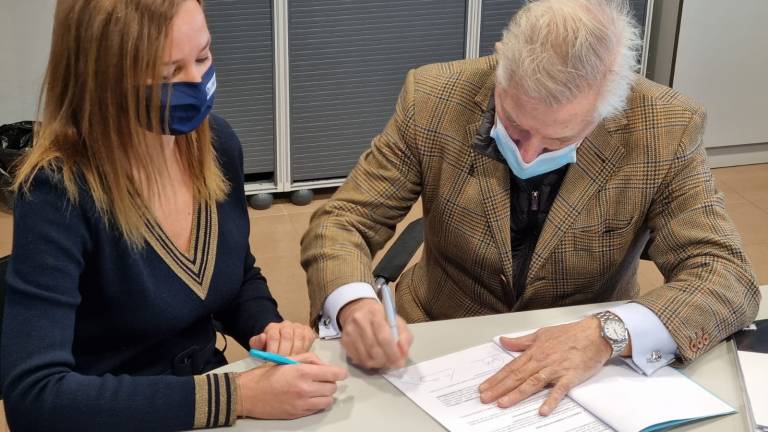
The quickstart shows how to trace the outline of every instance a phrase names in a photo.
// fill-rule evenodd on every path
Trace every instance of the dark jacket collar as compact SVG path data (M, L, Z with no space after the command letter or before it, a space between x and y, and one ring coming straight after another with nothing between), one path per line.
M492 159L506 163L505 159L498 149L494 139L489 135L495 123L495 102L493 90L492 89L485 112L482 115L481 121L473 139L472 144L473 149L477 152Z

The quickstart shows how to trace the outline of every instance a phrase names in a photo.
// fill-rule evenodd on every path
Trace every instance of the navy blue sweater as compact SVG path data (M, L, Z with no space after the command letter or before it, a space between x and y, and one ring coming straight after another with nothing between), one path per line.
M226 362L215 346L214 319L243 346L269 323L281 320L275 303L249 249L249 221L244 193L241 146L230 126L220 118L210 116L216 151L231 189L225 201L211 206L199 205L195 212L191 251L179 252L152 217L148 215L149 240L141 250L133 252L114 226L105 226L86 187L81 187L79 201L72 204L57 176L42 172L34 178L29 195L20 194L15 207L13 252L8 272L0 365L7 418L13 430L172 430L233 424L236 391L233 375L200 375Z

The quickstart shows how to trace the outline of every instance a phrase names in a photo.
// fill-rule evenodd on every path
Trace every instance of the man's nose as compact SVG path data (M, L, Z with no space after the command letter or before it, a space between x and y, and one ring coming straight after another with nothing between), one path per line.
M528 139L526 140L522 140L516 141L517 143L518 149L521 155L522 159L526 163L530 163L538 157L542 152L543 147L532 139Z

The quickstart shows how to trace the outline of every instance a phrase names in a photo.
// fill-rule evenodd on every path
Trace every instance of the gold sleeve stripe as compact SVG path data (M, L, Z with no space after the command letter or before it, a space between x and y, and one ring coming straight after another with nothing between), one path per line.
M195 428L203 428L209 423L210 415L208 408L210 404L210 387L209 383L210 377L209 375L198 375L193 377L195 385L195 414L193 426Z
M234 375L230 374L224 375L224 380L227 398L225 406L227 407L225 414L224 423L226 425L230 425L234 423L235 419L235 411L237 400L236 386L234 382Z
M235 422L236 418L235 413L237 398L237 390L234 381L234 374L207 374L193 377L195 385L195 403L194 428L207 428L220 426L231 425Z
M219 411L221 404L221 400L219 380L220 376L218 375L207 375L212 378L213 384L213 397L211 401L210 411L213 416L212 422L208 424L208 427L220 424L219 423Z

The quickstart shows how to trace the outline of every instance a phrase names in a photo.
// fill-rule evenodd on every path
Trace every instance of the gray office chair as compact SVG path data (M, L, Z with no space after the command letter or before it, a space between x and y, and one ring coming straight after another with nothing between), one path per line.
M424 236L424 227L423 219L419 218L409 224L396 240L386 253L374 270L373 274L377 285L381 283L388 283L396 281L406 266L423 242Z

